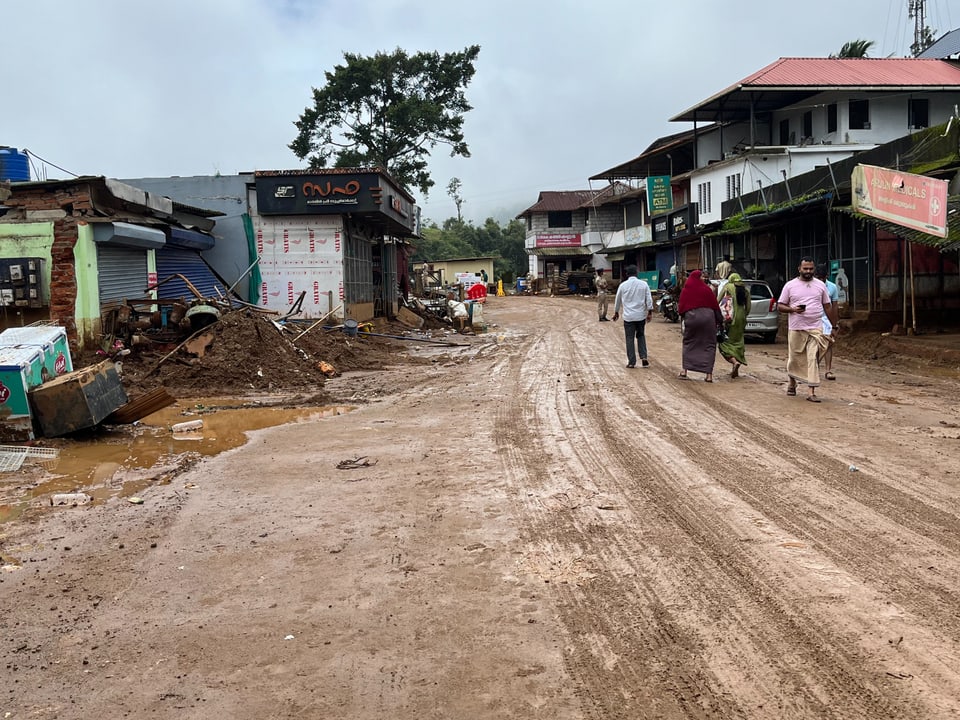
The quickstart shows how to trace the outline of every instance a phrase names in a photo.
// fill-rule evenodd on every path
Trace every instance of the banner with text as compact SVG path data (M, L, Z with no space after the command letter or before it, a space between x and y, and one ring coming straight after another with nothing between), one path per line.
M940 237L947 237L947 181L885 168L861 164L854 168L851 178L853 207L858 212L909 228Z
M577 233L556 233L552 234L537 234L535 247L539 248L562 247L581 247L581 234Z

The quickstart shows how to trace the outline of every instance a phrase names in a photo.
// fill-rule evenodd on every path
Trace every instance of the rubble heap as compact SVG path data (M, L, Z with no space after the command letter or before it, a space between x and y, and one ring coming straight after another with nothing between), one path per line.
M333 365L338 371L379 369L388 364L406 360L404 349L389 341L374 337L348 337L340 331L316 328L294 341L310 324L285 323L281 330L275 323L276 317L247 309L227 312L186 347L181 347L167 357L171 349L168 345L154 350L139 350L122 359L123 384L132 397L161 385L172 394L180 396L216 395L233 395L254 392L296 392L314 395L321 392L325 377L319 362Z

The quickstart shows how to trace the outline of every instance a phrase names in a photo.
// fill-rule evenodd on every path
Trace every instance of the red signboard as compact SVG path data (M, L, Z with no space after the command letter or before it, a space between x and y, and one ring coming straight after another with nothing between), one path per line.
M853 206L856 211L935 236L947 237L947 181L895 170L867 165L857 165L852 174Z
M558 247L581 247L581 234L565 233L557 233L555 234L538 234L536 237L536 243L535 247L541 248Z

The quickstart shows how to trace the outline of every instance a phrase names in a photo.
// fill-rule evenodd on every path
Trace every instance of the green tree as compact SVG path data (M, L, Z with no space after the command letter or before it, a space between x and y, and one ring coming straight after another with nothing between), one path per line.
M829 55L830 58L867 58L869 51L875 43L871 41L860 39L848 42L843 45L838 53Z
M429 153L438 144L450 145L452 156L470 157L470 153L462 131L465 113L472 109L463 92L475 73L474 63L481 48L475 44L460 52L443 54L422 52L410 55L398 48L391 53L378 52L372 58L344 52L345 63L325 73L326 86L313 89L313 106L307 107L295 124L299 132L289 147L302 160L306 160L310 168L337 167L377 166L387 171L408 189L417 187L426 195L434 184L427 169Z
M512 220L503 227L492 218L487 218L483 225L478 227L469 222L464 222L449 217L440 227L436 222L428 222L421 231L421 237L415 241L416 251L412 258L413 262L433 261L464 257L494 256L494 278L501 278L509 285L517 276L526 274L528 267L528 258L524 244L526 231L524 221Z

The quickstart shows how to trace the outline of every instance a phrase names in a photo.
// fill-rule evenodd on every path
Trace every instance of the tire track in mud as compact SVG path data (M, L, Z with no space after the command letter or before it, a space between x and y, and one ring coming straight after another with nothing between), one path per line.
M860 580L880 587L899 605L950 630L951 635L960 638L960 568L939 568L937 577L916 568L891 563L890 558L904 553L904 546L931 545L927 552L935 557L955 556L960 549L959 524L957 517L928 505L863 473L851 474L843 463L766 425L761 443L756 442L756 419L724 403L722 413L715 407L703 412L706 425L722 418L736 428L749 446L736 455L718 443L705 444L699 434L692 440L688 429L677 422L675 415L664 408L658 394L646 389L649 402L643 406L655 412L655 424L665 432L670 443L680 448L716 482L793 535L805 541ZM788 491L760 476L738 471L747 456L766 466L773 447L778 459L799 470ZM805 488L825 486L840 499L860 506L835 507L831 513L815 511L818 503ZM873 546L867 553L865 539Z
M643 467L656 467L657 453L635 449L632 439L608 423L612 402L602 408L605 389L583 394L583 405L572 403L562 380L565 368L583 364L570 349L578 346L570 330L555 342L541 334L510 370L513 380L524 388L517 402L503 405L500 412L501 442L511 480L519 489L551 487L550 470L588 470L618 489L634 518L651 511L668 526L653 532L607 525L549 511L536 498L522 497L532 537L554 548L566 546L598 562L594 578L556 589L564 602L572 651L568 658L572 675L580 681L581 696L598 717L634 717L641 708L666 717L774 717L788 708L763 708L764 698L782 696L796 710L822 717L853 715L895 717L915 714L895 691L879 697L874 682L850 639L815 630L815 619L792 607L742 555L737 539L717 520L685 499L679 478L658 478ZM709 617L709 607L725 608L727 631L739 637L723 651L705 647L704 640L716 640L722 633L704 638L696 626L714 624L724 613ZM657 433L656 422L647 422L627 402L616 416L626 428L632 424ZM739 665L759 656L767 670L751 681ZM607 568L631 568L627 581L613 576ZM703 457L686 443L679 445L699 463ZM639 562L652 545L661 555ZM691 628L691 607L703 615ZM612 685L611 661L621 674ZM732 682L737 686L737 698L724 688ZM642 409L648 414L659 407L649 402ZM700 577L706 567L710 570L710 584ZM563 429L563 438L554 440L558 427ZM567 460L558 463L550 450ZM522 438L527 427L534 437ZM687 610L686 623L677 613ZM632 484L622 479L639 476Z

